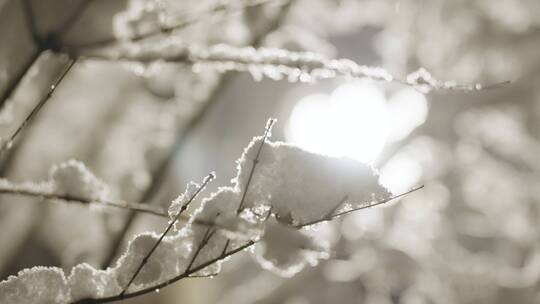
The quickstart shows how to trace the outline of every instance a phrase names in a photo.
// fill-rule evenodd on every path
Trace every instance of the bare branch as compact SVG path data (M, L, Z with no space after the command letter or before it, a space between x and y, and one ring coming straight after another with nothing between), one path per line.
M70 58L67 66L57 78L50 87L46 95L44 95L41 99L18 127L11 135L8 140L1 143L0 150L0 155L11 148L15 140L20 133L27 125L31 120L50 99L55 91L59 85L64 79L68 73L73 67L77 60Z

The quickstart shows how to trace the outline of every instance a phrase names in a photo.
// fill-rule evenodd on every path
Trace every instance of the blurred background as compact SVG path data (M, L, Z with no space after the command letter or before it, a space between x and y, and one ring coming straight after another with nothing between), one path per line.
M15 142L11 150L0 157L0 174L14 181L46 181L51 166L71 158L81 160L108 185L114 198L166 207L192 181L199 181L212 170L218 174L207 193L229 183L236 173L236 160L252 137L262 134L267 117L278 117L272 139L294 143L310 151L353 158L373 164L381 173L381 182L396 194L421 184L426 187L385 208L367 209L322 226L319 234L332 244L333 257L288 279L261 269L248 253L239 254L224 264L223 272L214 278L184 280L157 293L125 302L134 303L454 303L540 303L540 141L540 18L540 2L533 0L429 0L286 0L282 1L64 0L0 0L0 138L9 137L67 65L67 57L42 49L46 41L50 48L86 49L109 39L127 41L130 37L157 30L163 22L186 21L185 27L150 38L150 44L174 37L202 46L220 43L274 47L321 53L329 57L348 58L360 64L383 67L401 78L423 66L439 79L488 84L510 80L510 84L479 92L437 91L425 94L403 85L358 79L335 78L314 83L293 83L262 78L256 73L219 73L211 70L193 71L190 66L159 62L145 65L117 62L78 60L50 99ZM66 272L82 261L101 268L113 263L133 235L143 231L161 231L167 222L159 218L111 209L91 210L85 206L48 202L10 195L0 195L0 271L2 280L22 269L37 265L61 266Z

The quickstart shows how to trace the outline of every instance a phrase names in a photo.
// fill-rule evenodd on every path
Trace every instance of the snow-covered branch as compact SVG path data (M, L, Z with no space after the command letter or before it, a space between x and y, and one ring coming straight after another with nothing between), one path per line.
M47 201L56 201L66 203L77 203L91 206L97 208L90 208L94 210L104 207L110 207L134 211L142 213L150 214L166 218L170 217L167 210L151 205L144 203L137 203L116 199L111 199L107 193L106 186L85 167L83 163L75 160L70 160L52 168L49 173L49 180L42 182L21 182L17 183L4 179L0 179L0 194L5 195L13 195L33 197L43 199ZM198 220L194 220L193 224L205 226L214 226L218 228L215 223ZM179 218L184 222L190 220L190 216L183 215ZM85 190L74 190L73 187ZM67 192L61 189L70 189ZM67 180L71 183L66 185ZM171 206L170 210L174 210Z
M228 257L255 244L260 243L254 252L262 266L285 276L291 276L306 266L317 264L318 260L328 258L328 246L320 240L316 240L304 231L304 226L335 218L348 212L387 202L392 196L378 181L378 174L370 167L350 159L330 157L311 153L285 143L268 141L272 121L270 121L263 137L255 137L238 160L238 173L230 186L223 187L202 200L201 207L195 211L187 223L181 227L175 225L178 218L203 187L191 182L185 192L170 205L169 213L172 219L167 230L159 236L152 233L144 233L135 237L115 266L104 270L98 270L86 264L77 265L67 277L61 269L38 267L24 271L0 283L0 299L2 303L32 303L36 298L59 303L103 303L140 295L168 285L180 279L192 276L205 276L219 273L220 263ZM60 193L88 198L107 198L102 186L79 162L71 161L51 171L51 179ZM212 226L193 225L196 221L211 222L220 228ZM339 197L347 199L338 205L334 203ZM35 189L38 194L48 189ZM67 183L72 183L69 188L64 188Z
M368 78L376 81L393 82L411 86L424 92L439 90L477 91L494 88L506 84L507 82L488 85L476 84L459 84L453 81L441 81L436 79L426 70L422 68L401 78L392 75L383 68L360 65L348 59L330 59L314 52L295 52L284 49L270 48L239 47L223 44L206 47L188 44L172 39L168 39L157 43L132 45L111 50L75 54L71 56L79 56L86 59L120 61L128 61L149 64L157 62L169 62L193 65L194 72L206 69L213 69L221 72L234 71L246 71L251 73L256 80L260 80L265 76L274 80L281 80L285 79L290 82L308 82L341 76L351 78Z

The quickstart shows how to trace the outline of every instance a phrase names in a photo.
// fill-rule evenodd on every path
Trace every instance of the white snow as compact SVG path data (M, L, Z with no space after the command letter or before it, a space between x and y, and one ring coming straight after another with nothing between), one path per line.
M201 208L197 209L188 223L174 229L170 236L165 237L135 280L129 290L148 288L204 263L220 256L225 249L230 250L244 244L248 240L261 241L255 255L263 267L285 276L292 276L307 265L316 265L319 259L328 258L328 248L297 226L316 220L325 219L342 205L344 197L349 208L388 198L390 193L378 183L378 175L371 167L348 158L334 158L308 152L286 143L265 141L258 162L253 162L263 137L255 137L238 160L238 173L230 186L221 188L202 200ZM116 295L125 287L136 269L158 239L159 235L144 232L134 238L115 266L106 270L97 270L87 264L80 264L73 268L67 280L61 269L38 267L23 271L0 283L0 303L35 303L37 299L45 303L66 303L90 297L94 298ZM55 190L71 196L97 199L106 195L105 186L82 163L72 160L52 168L49 178ZM172 202L169 211L171 218L177 214L180 207L193 197L201 186L190 182L185 192ZM220 263L215 263L195 273L199 275L212 275L220 271ZM195 219L216 224L212 226L194 224ZM238 212L246 186L247 190L242 209ZM248 177L255 163L252 179L248 187ZM11 186L5 181L1 181L0 185ZM201 242L205 244L198 253Z
M291 225L299 225L324 218L347 196L346 202L356 207L387 198L390 194L378 181L378 175L370 166L348 158L336 158L308 152L289 144L278 142L266 142L263 148L246 197L247 205L254 206L261 204L271 205L279 221ZM244 189L255 154L261 142L261 138L255 138L248 146L238 161L237 187Z
M274 220L269 220L266 227L264 236L256 251L256 259L264 269L270 270L284 277L290 277L302 270L307 265L316 266L319 259L327 259L329 255L327 246L319 242L315 239L305 234L301 231L284 225Z
M185 239L170 238L161 242L154 252L133 283L134 288L138 286L143 287L162 282L173 277L179 272L178 266L186 257L185 253L176 251L175 241L184 242ZM114 272L118 283L122 287L126 286L129 281L143 259L148 253L159 238L156 234L145 233L137 236L130 243L127 250L118 261L114 268Z
M49 175L49 179L52 183L54 192L60 194L76 198L81 198L91 200L106 200L108 197L108 190L104 183L95 176L82 162L72 159L51 168Z
M95 176L82 162L72 159L67 161L51 167L48 180L41 182L31 182L27 181L21 182L13 182L6 179L0 178L0 192L11 193L20 193L38 196L42 195L49 196L54 196L70 198L77 200L101 202L109 200L109 190L105 183Z
M71 299L81 299L95 297L102 297L117 294L121 291L121 289L115 277L110 269L104 270L97 270L88 264L83 263L73 267L67 281L67 283L70 290Z
M64 273L61 269L53 267L44 267L38 266L28 269L22 270L15 276L11 276L6 280L0 283L0 303L5 304L44 303L67 303L69 300L69 288L66 281Z

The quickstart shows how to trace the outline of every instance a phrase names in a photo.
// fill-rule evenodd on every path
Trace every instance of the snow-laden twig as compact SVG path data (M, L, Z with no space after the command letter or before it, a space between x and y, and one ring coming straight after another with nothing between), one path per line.
M149 214L165 218L169 218L167 211L162 208L143 203L128 202L123 200L110 200L102 198L91 198L78 195L72 195L57 192L49 181L40 183L30 182L14 183L4 179L0 179L0 194L5 195L15 195L32 197L44 199L44 202L51 201L58 201L66 203L70 203L74 202L79 204L100 207L110 207L133 211L141 213ZM198 219L194 219L193 224L198 225L215 227L219 230L219 226L210 221L205 221ZM185 222L190 220L189 216L182 214L179 218Z
M271 131L276 121L275 119L269 119L266 125L263 137L260 144L255 157L252 161L252 167L251 167L247 182L243 192L242 195L240 202L237 209L237 214L239 214L243 210L245 198L250 184L257 165L258 164L260 155L267 138L271 136Z
M140 272L145 265L147 264L148 260L163 240L166 235L172 228L179 219L183 212L187 209L189 205L206 186L209 182L215 178L215 174L210 173L204 180L200 187L197 190L181 207L180 209L156 242L155 243L147 254L142 260L131 278L120 294L121 298L124 295ZM191 263L188 267L188 271L191 265ZM212 229L210 226L208 230ZM194 258L197 256L195 254Z
M249 71L257 81L265 76L274 80L281 80L285 79L291 82L308 82L341 76L351 78L366 78L378 81L393 82L411 86L424 92L435 90L477 91L499 87L509 82L486 85L478 84L459 84L453 81L441 81L436 79L426 70L422 68L401 78L392 75L383 68L360 65L348 59L330 59L314 52L295 52L284 49L270 48L239 47L223 44L206 47L188 44L170 39L159 43L137 45L108 51L90 52L78 54L71 53L72 56L79 56L85 59L138 62L148 64L156 62L172 62L192 65L194 70L213 69L221 72L234 71Z
M307 222L296 225L295 227L299 229L304 227L313 225L324 222L330 221L337 218L351 213L381 205L386 204L409 194L417 191L425 187L421 185L407 191L376 202L374 203L368 204L354 208L346 209L342 211L335 213L335 211L339 209L339 206L346 202L346 199L342 200L340 204L330 213L324 217L320 219Z
M108 303L126 299L135 297L154 292L170 285L182 279L191 277L193 275L209 266L224 260L233 255L247 249L256 243L253 241L249 241L244 244L233 249L225 252L216 257L189 269L189 270L163 282L134 292L118 295L94 299L85 299L73 302L70 304L93 304Z
M132 203L120 200L113 201L111 200L97 200L56 193L49 190L41 190L35 189L35 185L23 184L19 185L11 183L11 184L0 182L0 194L20 195L41 198L47 200L61 201L67 203L74 202L86 205L94 204L97 206L105 206L136 211L138 212L151 214L162 217L168 217L166 212L163 209L145 204L137 203Z

